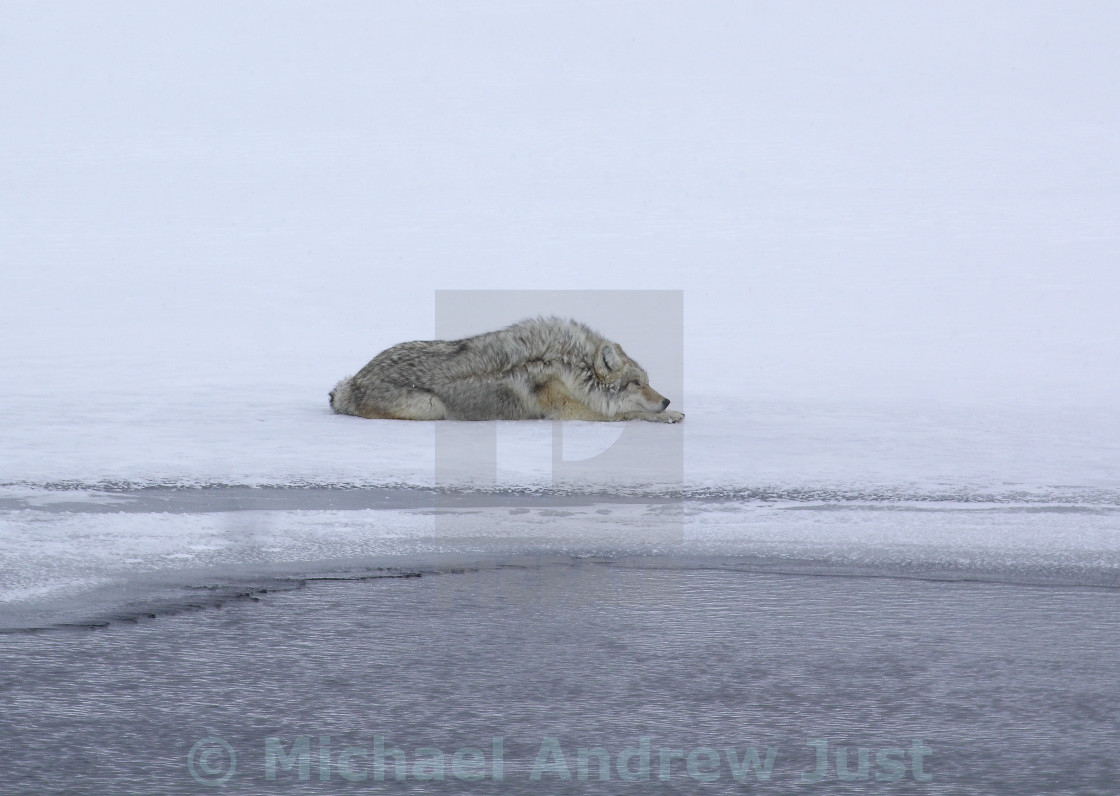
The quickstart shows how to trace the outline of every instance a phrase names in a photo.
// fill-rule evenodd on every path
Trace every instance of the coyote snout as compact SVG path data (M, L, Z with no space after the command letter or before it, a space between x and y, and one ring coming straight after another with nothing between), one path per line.
M575 321L550 318L524 321L504 329L454 341L421 341L402 343L380 353L354 376L341 380L330 393L330 405L335 412L365 417L420 420L561 419L607 421L636 419L674 423L682 421L683 413L667 410L670 400L652 388L645 370L625 354L621 347Z

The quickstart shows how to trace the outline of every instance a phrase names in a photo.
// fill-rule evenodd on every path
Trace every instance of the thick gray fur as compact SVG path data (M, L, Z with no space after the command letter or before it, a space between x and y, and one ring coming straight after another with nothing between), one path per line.
M577 321L551 317L522 321L501 330L453 341L419 341L400 343L380 353L355 375L341 380L330 393L330 405L335 412L363 417L420 420L563 419L607 421L636 419L674 423L683 420L683 413L665 410L670 401L650 387L647 372L625 354L622 348Z

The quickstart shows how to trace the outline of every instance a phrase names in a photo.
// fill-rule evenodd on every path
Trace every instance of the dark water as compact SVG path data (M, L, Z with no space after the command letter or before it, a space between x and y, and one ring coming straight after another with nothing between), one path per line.
M0 637L0 794L357 793L361 792L558 794L743 793L1115 794L1120 791L1120 592L1111 589L829 575L796 575L719 570L700 562L549 558L416 578L312 583L304 588L136 623Z

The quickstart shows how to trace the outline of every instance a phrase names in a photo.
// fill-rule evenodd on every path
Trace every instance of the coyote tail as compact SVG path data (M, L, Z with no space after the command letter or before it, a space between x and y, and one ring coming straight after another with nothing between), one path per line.
M352 377L347 377L338 382L334 388L329 392L329 400L332 410L337 413L344 414L355 414L355 408L353 404L353 394Z

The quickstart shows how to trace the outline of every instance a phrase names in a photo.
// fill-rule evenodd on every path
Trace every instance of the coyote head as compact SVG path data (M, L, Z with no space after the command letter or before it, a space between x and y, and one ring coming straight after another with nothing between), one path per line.
M605 342L598 347L594 360L594 372L599 389L595 391L603 405L601 409L610 416L635 411L652 412L656 413L664 411L670 401L651 387L646 371L626 354L617 343Z

